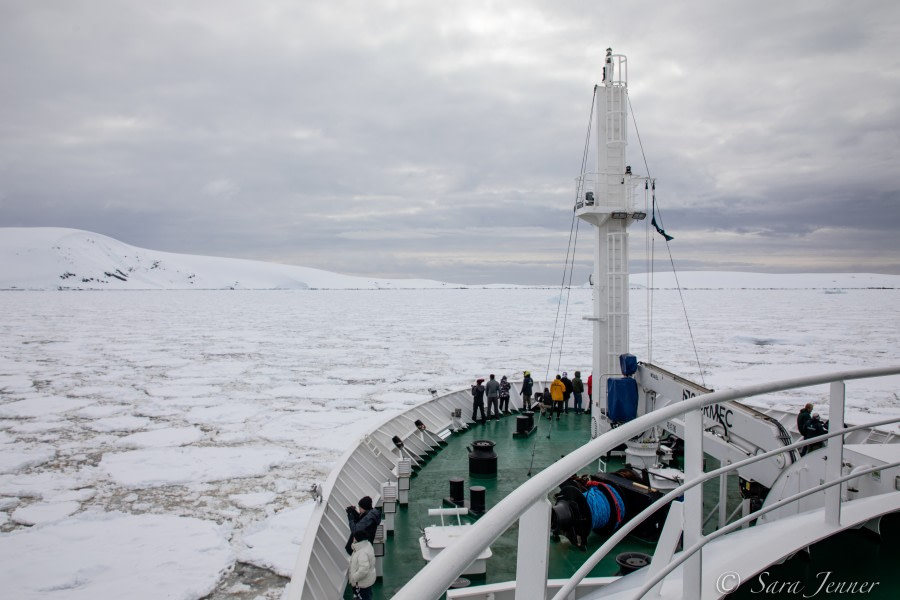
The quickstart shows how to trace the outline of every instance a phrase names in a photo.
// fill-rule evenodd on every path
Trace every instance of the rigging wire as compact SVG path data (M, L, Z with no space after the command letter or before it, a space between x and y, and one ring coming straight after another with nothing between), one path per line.
M664 236L667 251L673 274L687 325L692 347L702 383L705 387L705 380L703 368L699 356L696 345L682 290L668 238ZM626 95L635 130L648 178L652 181L652 204L653 214L659 216L659 227L662 228L662 216L658 209L655 193L655 180L652 178L644 149L637 124L633 107L629 96ZM652 349L648 351L652 356ZM650 261L652 271L652 260L651 263Z
M565 287L566 277L568 271L569 259L572 249L572 244L577 220L573 210L572 224L571 222L566 258L562 280L560 287L560 293L557 305L556 318L554 323L554 327L545 375L545 381L549 379L553 353L553 349L555 345L560 313L562 305L563 291ZM561 344L560 344L560 355L562 351Z
M555 345L557 328L559 324L559 317L562 304L563 292L566 286L566 277L568 270L571 255L573 270L575 262L573 236L577 244L578 219L575 215L575 205L578 199L578 189L576 189L576 196L573 205L573 212L571 225L562 281L560 287L560 296L557 305L557 311L545 375L545 381L549 380L550 372L550 367L552 363L553 349ZM584 173L589 151L590 141L597 87L595 85L593 93L586 134L580 173ZM562 339L559 348L560 356L559 361L561 364L562 344ZM565 317L561 336L564 337ZM571 274L569 274L569 281L571 286ZM568 311L568 299L566 307Z
M572 268L569 274L569 293L571 288L572 271L574 271L574 265L575 261L574 252L577 242L578 220L575 214L575 208L578 198L579 189L576 185L576 195L573 204L573 212L566 257L559 298L547 366L545 372L544 383L548 382L554 347L559 319L559 315L562 302L562 295L566 280L566 273L569 269L569 257L572 256ZM596 99L597 86L595 85L593 92L584 146L580 173L584 174L589 151L594 110ZM531 458L527 476L531 477L534 461L537 441L539 437L536 432L531 454ZM563 326L560 342L560 355L559 362L561 362L562 350L565 328L566 318L564 315ZM552 431L552 420L551 418L547 438L549 438ZM568 311L568 296L567 294L566 307L566 314ZM542 416L538 415L538 425Z
M566 306L563 315L563 322L560 339L559 352L557 371L560 370L565 333L571 293L572 281L575 265L575 250L577 246L578 230L580 222L576 218L575 232L572 249L572 260L569 269L569 279L566 288Z

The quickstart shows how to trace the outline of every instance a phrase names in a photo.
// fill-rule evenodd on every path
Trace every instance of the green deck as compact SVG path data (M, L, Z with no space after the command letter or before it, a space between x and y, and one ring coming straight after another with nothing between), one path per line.
M580 416L570 412L558 421L543 419L537 424L538 430L526 438L512 438L516 425L515 413L484 425L474 424L466 431L450 436L447 445L434 454L411 480L410 500L407 506L401 507L395 518L395 531L387 539L383 563L384 577L377 582L374 589L374 598L389 598L426 564L421 555L419 546L420 528L440 523L440 517L428 517L428 509L442 507L444 498L449 496L449 479L462 476L465 480L465 498L468 503L470 486L477 485L486 487L486 506L488 510L527 479L534 448L534 466L531 473L536 473L590 439L590 417L586 414ZM474 585L515 580L518 526L514 525L491 546L494 555L488 562L486 576L467 576ZM550 558L549 577L554 578L569 577L604 540L592 533L587 552L576 549L564 538L557 542L550 541ZM483 439L494 441L498 460L498 473L496 477L470 476L468 470L468 447L473 441ZM610 576L618 572L615 556L622 551L652 553L652 545L628 538L592 571L592 576ZM349 591L344 598L353 598Z
M441 507L449 491L449 478L464 477L467 502L470 485L486 487L487 510L527 479L534 449L533 474L548 466L589 439L590 416L563 415L560 421L553 420L549 440L547 436L550 423L546 418L539 421L537 432L526 438L513 438L516 422L515 413L498 421L474 425L464 432L450 436L447 445L431 456L411 480L410 502L396 513L394 533L388 536L383 562L384 574L373 588L375 599L390 598L426 564L419 551L420 528L441 522L439 517L428 517L428 509ZM864 595L871 599L900 598L900 573L896 568L900 547L897 543L899 517L893 515L885 524L884 533L891 542L882 544L868 531L849 531L815 545L810 556L802 554L771 570L764 583L800 581L808 594L816 591L819 581L818 574L828 571L842 581L879 582L878 586ZM488 562L486 576L468 577L474 585L515 580L518 526L514 525L492 545L493 556ZM573 548L567 540L550 541L549 578L568 578L605 539L591 533L586 552ZM498 458L497 477L473 477L468 474L468 445L479 439L493 440ZM653 553L652 545L629 537L595 567L590 576L610 576L618 573L615 556L623 552ZM744 583L734 598L759 597L762 584L755 579ZM705 486L704 514L709 514L718 491L717 482L708 482ZM736 476L729 479L729 512L739 501ZM789 590L761 592L767 598L790 598L799 596ZM707 469L717 467L715 459L708 459ZM343 598L350 600L353 592L348 588ZM608 470L618 469L620 465L614 464ZM710 522L705 530L715 528ZM848 544L854 549L848 553Z

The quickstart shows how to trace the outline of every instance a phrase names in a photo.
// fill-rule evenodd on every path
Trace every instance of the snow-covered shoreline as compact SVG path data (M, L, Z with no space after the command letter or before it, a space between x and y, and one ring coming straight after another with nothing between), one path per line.
M307 289L413 289L459 287L437 281L413 279L407 280L380 279L348 276L310 268L250 260L168 253L134 247L104 235L78 230L59 228L0 228L0 290L184 290L261 289L284 290Z
M240 259L168 253L134 247L109 237L85 231L60 228L11 228L0 228L0 291L121 290L377 290L484 288L497 289L528 287L503 284L469 286L462 284L419 279L384 279L350 276L304 267ZM687 289L819 289L836 291L850 289L900 289L900 275L864 273L816 273L784 274L732 272L688 271L677 274L657 273L650 279L647 274L636 273L631 276L631 287L665 289L680 287Z

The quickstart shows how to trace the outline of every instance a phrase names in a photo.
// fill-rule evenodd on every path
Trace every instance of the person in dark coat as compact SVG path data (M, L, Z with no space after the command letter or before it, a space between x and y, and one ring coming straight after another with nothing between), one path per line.
M500 385L499 408L505 414L509 414L510 391L511 387L506 376L501 377Z
M826 434L828 431L827 423L822 421L818 413L814 413L811 418L807 430L809 433L809 438L817 437ZM817 442L808 446L808 451L814 451L824 446L824 442Z
M527 411L531 411L531 403L533 391L533 379L532 379L529 371L524 371L523 376L522 388L521 389L520 394L523 398L523 409Z
M477 422L477 413L480 409L481 415L481 424L485 423L486 419L485 414L484 400L485 388L483 385L484 379L480 377L472 387L473 404L472 419L473 421Z
M542 414L546 414L548 419L552 419L552 410L554 402L552 400L552 396L550 391L548 387L545 387L543 392L539 395L541 396L540 401Z
M354 535L360 534L364 536L370 543L374 543L377 528L381 521L380 511L373 507L372 497L366 496L359 500L358 507L348 506L346 509L350 530L350 537L345 548L348 554L352 554L352 544L354 539Z
M803 439L810 439L812 437L810 430L810 425L812 418L813 403L807 403L799 413L797 419L797 428L799 433ZM802 457L808 450L809 446L800 448L800 453Z
M583 414L582 399L584 391L584 384L582 380L580 371L576 371L572 380L574 403L574 409L577 415Z
M574 388L571 380L567 377L567 373L563 372L561 379L565 388L563 398L565 414L568 414L569 410L569 402Z
M500 384L495 379L495 375L490 373L489 380L485 386L485 392L488 404L487 411L487 419L491 419L493 414L494 419L499 420L499 410Z

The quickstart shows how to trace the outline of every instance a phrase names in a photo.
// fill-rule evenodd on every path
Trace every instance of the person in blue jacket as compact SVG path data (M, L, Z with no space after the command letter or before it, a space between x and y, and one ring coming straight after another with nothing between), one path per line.
M525 370L523 374L523 380L520 394L523 398L523 408L526 412L531 410L531 406L533 391L533 380L529 371Z

